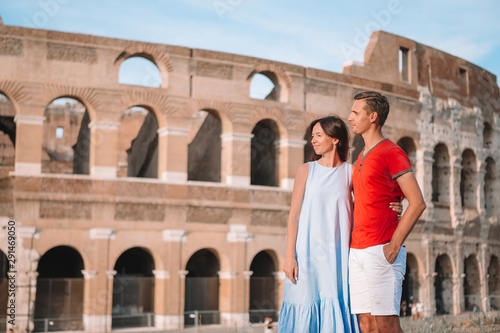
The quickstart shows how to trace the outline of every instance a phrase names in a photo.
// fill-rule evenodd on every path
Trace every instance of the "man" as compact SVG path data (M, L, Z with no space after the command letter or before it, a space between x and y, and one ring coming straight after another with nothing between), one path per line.
M349 118L353 132L362 135L365 146L353 168L353 188L355 200L354 209L354 221L349 262L349 278L352 314L359 314L360 327L363 333L376 332L402 332L398 315L399 313L403 279L406 267L406 250L403 243L426 207L419 187L414 177L410 162L403 150L382 135L382 128L389 113L389 104L387 98L378 92L367 91L354 95L354 101ZM389 208L390 202L404 195L410 203L398 224L398 214Z

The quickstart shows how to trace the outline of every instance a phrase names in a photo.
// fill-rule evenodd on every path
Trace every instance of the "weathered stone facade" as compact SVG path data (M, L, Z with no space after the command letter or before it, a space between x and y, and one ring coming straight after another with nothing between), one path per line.
M223 324L248 323L251 311L279 309L284 275L280 272L284 259L287 216L295 172L304 159L306 126L313 118L333 113L347 119L354 94L364 90L378 90L388 96L392 110L383 133L402 146L409 155L428 206L408 240L408 269L404 297L422 300L426 315L470 311L475 303L481 310L500 309L500 204L498 166L500 155L499 91L495 75L464 60L413 41L380 31L373 33L362 64L352 63L341 74L245 56L181 47L0 25L0 91L9 101L0 101L0 113L7 146L9 134L15 151L2 148L0 191L2 226L15 219L17 231L17 333L32 325L33 318L43 319L43 305L36 301L47 291L37 288L44 283L56 283L57 278L75 278L72 295L83 300L70 314L80 314L72 329L105 332L118 323L118 314L152 313L156 328L182 328L187 310L214 310ZM118 73L122 62L136 55L153 61L162 75L159 89L118 84ZM119 308L124 304L113 298L139 275L149 295L135 310ZM275 88L264 101L249 98L249 88L253 76L260 72L274 82ZM47 108L57 98L74 98L86 109L57 119L57 107ZM58 142L53 132L57 126L71 133L71 142ZM208 287L192 297L196 278L206 278ZM9 248L5 231L0 236L0 249L5 255ZM147 110L149 114L125 112L136 105ZM354 157L362 146L362 140L354 138ZM51 315L62 319L62 309L52 309ZM194 300L207 298L210 304L199 305ZM267 295L257 295L264 284Z

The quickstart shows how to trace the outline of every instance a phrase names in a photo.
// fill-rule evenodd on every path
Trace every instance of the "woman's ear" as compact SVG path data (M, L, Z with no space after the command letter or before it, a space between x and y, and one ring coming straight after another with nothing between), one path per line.
M333 144L336 146L340 140L337 138L333 138Z

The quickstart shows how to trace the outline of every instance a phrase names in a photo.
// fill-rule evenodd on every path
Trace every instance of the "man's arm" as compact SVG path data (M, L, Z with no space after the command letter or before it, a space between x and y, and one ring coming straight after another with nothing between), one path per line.
M404 174L396 179L400 187L408 201L409 205L402 217L394 233L390 242L383 249L387 261L392 264L396 259L401 246L413 228L422 213L426 207L420 188L412 172L409 172Z

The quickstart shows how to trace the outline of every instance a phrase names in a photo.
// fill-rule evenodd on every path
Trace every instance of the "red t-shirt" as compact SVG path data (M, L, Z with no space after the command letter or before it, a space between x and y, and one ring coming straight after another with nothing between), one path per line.
M386 139L380 142L364 155L360 154L353 168L353 190L355 199L353 229L351 240L351 248L360 249L387 243L391 240L393 234L398 224L398 214L389 207L390 202L396 201L398 196L404 196L396 180L399 176L412 171L409 159L404 151L392 141Z

